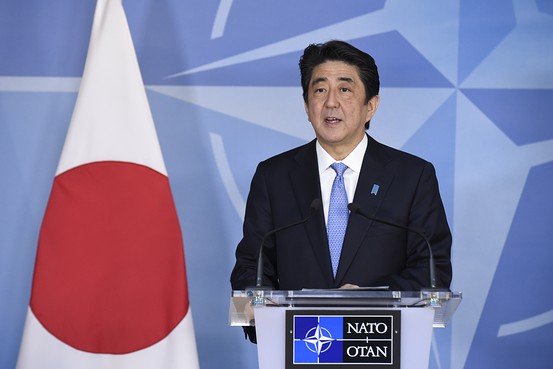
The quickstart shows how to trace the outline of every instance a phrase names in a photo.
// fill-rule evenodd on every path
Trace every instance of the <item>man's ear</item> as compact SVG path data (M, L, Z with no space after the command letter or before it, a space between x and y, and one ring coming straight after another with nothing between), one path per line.
M380 101L379 95L376 95L370 99L367 105L367 113L366 120L367 122L371 120L375 113L379 105Z

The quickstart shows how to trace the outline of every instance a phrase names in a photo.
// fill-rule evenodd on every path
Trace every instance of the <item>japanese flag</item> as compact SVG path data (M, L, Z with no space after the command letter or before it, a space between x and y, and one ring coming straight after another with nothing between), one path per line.
M87 58L78 96L40 232L31 296L17 367L21 369L52 368L102 369L107 368L199 368L187 287L182 236L163 159L121 0L98 0Z

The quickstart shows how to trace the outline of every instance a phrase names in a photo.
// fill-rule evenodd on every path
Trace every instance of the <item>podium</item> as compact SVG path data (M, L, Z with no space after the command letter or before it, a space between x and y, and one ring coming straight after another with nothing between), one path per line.
M374 289L298 290L288 291L264 289L233 290L230 301L229 322L231 326L256 326L259 369L335 369L339 368L372 369L428 369L433 328L444 328L453 315L462 299L461 293L435 290L409 291L394 291Z

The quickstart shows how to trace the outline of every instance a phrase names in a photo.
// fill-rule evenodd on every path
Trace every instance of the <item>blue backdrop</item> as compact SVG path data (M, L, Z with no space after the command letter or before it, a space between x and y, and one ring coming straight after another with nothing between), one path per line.
M190 291L201 366L205 369L257 369L256 347L243 340L241 329L227 326L230 273L235 245L240 239L245 200L256 164L269 156L310 140L314 136L303 109L297 61L306 44L337 38L347 40L374 55L381 72L381 105L371 125L371 134L383 142L423 157L435 163L453 235L454 288L465 296L449 328L435 331L430 368L513 368L550 368L553 361L553 296L551 292L553 247L553 4L551 0L370 0L278 0L136 0L123 2L148 93L183 230ZM30 292L38 233L76 97L86 55L95 4L95 0L5 0L0 3L0 271L0 369L14 369Z

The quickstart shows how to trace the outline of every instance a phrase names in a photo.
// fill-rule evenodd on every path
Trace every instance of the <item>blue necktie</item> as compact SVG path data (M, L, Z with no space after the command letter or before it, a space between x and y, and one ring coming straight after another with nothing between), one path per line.
M336 275L343 242L349 216L348 204L348 200L344 184L343 174L348 167L342 163L334 163L330 166L335 170L336 174L332 187L330 198L327 227L328 239L334 277Z

